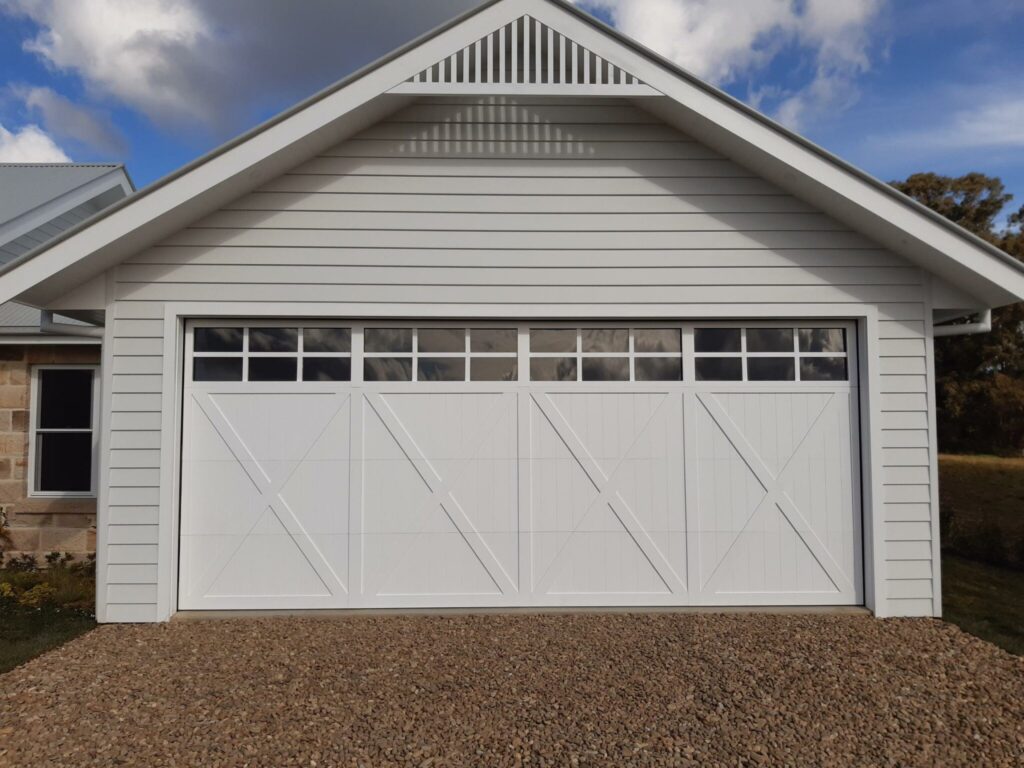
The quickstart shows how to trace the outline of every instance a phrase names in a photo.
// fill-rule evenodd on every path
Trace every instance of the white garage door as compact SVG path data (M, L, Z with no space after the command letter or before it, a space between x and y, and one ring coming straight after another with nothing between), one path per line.
M727 323L574 326L561 324L354 324L280 320L255 323L196 322L188 325L183 436L179 606L183 609L508 606L843 605L862 604L861 524L855 340L853 324Z

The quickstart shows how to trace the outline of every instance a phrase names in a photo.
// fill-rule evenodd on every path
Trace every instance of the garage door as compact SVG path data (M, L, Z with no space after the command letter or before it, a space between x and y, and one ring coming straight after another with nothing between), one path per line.
M378 608L505 606L840 605L862 604L861 522L855 341L853 324L723 323L582 326L559 324L360 324L282 320L256 323L192 322L186 330L178 605L183 609Z

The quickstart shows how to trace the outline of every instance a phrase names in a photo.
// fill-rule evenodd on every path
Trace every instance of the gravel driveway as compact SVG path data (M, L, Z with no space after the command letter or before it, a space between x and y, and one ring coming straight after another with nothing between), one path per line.
M747 765L1024 765L1024 662L937 620L877 620L859 616L695 615L691 614L301 618L189 622L144 626L105 626L0 678L0 766L264 766Z

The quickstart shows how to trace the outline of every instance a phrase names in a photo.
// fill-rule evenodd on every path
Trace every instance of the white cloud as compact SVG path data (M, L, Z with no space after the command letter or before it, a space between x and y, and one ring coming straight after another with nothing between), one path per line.
M0 125L0 162L11 163L55 163L70 162L70 158L61 149L42 129L35 125L27 125L13 132Z
M965 106L947 111L947 118L932 116L927 125L875 140L880 144L897 149L934 150L951 151L973 149L1024 149L1024 98L1010 87L981 94L974 93L969 96L960 96Z
M40 115L47 130L59 138L79 143L114 157L118 156L126 150L126 144L123 137L108 119L99 117L91 111L76 104L49 88L43 87L23 87L19 86L12 89L15 96L22 100L29 110Z
M300 3L263 0L0 0L0 11L31 18L42 30L23 46L55 69L79 75L94 98L113 100L141 112L164 126L197 125L226 135L250 124L254 113L279 108L330 83L480 1L469 0L304 0Z
M870 69L874 34L885 0L641 0L573 0L584 9L606 11L618 29L695 74L721 86L737 82L766 67L783 51L794 48L812 57L813 64L802 85L769 85L751 92L749 99L762 108L774 104L775 115L793 128L823 113L846 107L857 98L856 77Z

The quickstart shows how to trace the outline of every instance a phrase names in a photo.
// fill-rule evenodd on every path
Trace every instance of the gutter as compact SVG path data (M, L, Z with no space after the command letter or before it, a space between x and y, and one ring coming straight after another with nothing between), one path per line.
M979 317L978 321L971 323L958 323L937 325L933 329L933 336L936 338L982 334L991 332L992 328L992 309L987 309L980 313L969 315L964 317Z
M91 338L102 339L104 332L104 328L93 326L81 326L55 322L53 319L54 311L46 310L42 310L41 316L40 329L45 334L54 334L66 336L86 337Z

